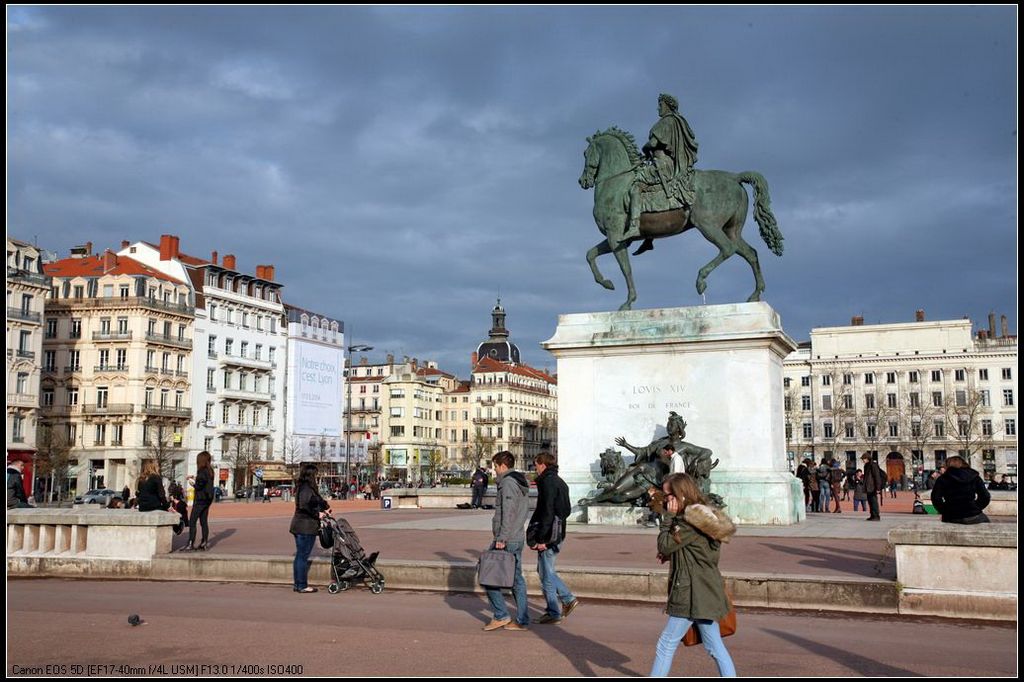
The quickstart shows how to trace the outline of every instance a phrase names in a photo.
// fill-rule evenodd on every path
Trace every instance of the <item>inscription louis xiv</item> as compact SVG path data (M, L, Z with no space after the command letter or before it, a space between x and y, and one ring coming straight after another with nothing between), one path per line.
M685 389L684 385L678 384L659 385L655 384L636 384L631 386L629 395L632 401L627 401L627 408L631 410L652 409L692 409L692 403L680 400L673 400L660 404L651 399L664 397L669 398L681 398Z

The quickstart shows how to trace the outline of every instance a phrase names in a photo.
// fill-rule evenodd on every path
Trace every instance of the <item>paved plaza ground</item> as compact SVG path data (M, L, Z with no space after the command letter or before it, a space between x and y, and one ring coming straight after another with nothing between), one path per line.
M221 675L226 669L172 667L194 665L232 666L238 675L482 676L486 677L610 675L641 676L649 673L655 641L665 621L660 605L584 599L582 607L560 626L534 626L526 633L481 631L491 612L480 594L387 590L376 597L361 586L341 594L296 595L288 586L260 584L40 579L8 580L8 675L29 674L46 665L115 664L129 668L91 670L128 678L151 664L165 666L154 673ZM856 608L832 613L739 608L740 631L727 642L742 676L1016 676L1017 624L860 614ZM722 553L721 568L731 574L895 580L895 563L886 543L887 530L900 525L939 524L939 517L910 515L912 493L899 493L882 507L882 522L869 522L846 501L842 514L810 514L804 523L787 527L743 527ZM377 501L332 501L333 512L350 520L366 549L388 560L473 561L490 541L491 510L381 510ZM276 499L271 503L225 501L212 508L209 556L254 555L289 557L295 550L288 528L293 505ZM659 567L654 557L656 529L571 525L558 565L650 569ZM700 647L679 650L672 673L702 677L717 672ZM148 624L134 628L126 622L131 613L138 613ZM531 596L531 616L540 616L541 598Z
M469 676L487 679L520 676L644 676L650 671L656 640L666 619L659 605L587 600L561 625L533 625L527 632L481 631L490 614L482 595L429 593L388 590L376 596L361 588L338 594L297 595L287 586L210 583L25 579L8 582L7 675L17 677L16 670L44 673L44 666L101 665L91 671L125 679L147 672L178 676L235 674L246 677L279 677L281 673L335 676ZM854 614L738 609L738 633L726 641L741 676L847 676L1016 676L1016 626L1012 625L930 619L873 617ZM672 670L674 676L713 676L717 672L701 647L679 648ZM128 615L139 614L147 624L132 628ZM531 616L539 615L540 599L531 599Z

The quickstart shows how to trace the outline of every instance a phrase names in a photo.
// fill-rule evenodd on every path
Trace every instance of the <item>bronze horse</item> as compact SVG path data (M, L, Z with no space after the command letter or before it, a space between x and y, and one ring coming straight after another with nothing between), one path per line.
M696 284L697 294L705 293L707 275L729 257L738 252L750 265L755 279L755 289L747 301L759 301L765 287L756 252L742 237L741 233L746 220L749 198L741 183L752 184L755 193L754 216L763 239L774 254L782 256L783 238L771 211L767 183L758 172L735 173L697 170L693 173L696 203L691 208L641 214L640 239L661 239L696 228L719 249L719 254L699 270ZM608 289L614 289L614 284L600 273L596 263L596 257L613 252L628 284L628 300L618 309L630 310L636 298L628 247L636 238L622 240L628 220L630 190L637 170L644 163L631 134L613 127L587 138L588 146L584 154L586 164L578 182L583 189L595 188L594 218L604 239L587 252L587 258L596 282Z

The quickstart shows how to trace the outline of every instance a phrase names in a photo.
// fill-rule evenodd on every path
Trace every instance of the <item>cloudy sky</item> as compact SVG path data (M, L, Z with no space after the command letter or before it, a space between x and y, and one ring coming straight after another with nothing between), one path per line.
M7 14L7 233L66 255L70 247L90 240L99 248L177 233L184 251L199 256L234 253L242 270L273 263L289 303L344 319L353 341L383 352L437 359L445 369L467 377L469 355L490 327L489 312L499 293L525 363L554 370L554 360L538 344L553 334L559 313L615 310L625 298L622 276L610 255L598 262L618 288L612 293L594 284L583 255L601 238L591 216L593 193L578 187L587 135L616 124L643 141L657 117L657 94L674 93L699 142L698 169L757 170L766 177L787 252L780 259L769 253L750 218L744 234L760 255L769 301L794 339L807 339L811 327L845 324L856 314L868 323L910 321L919 307L932 319L985 319L989 311L1008 315L1016 332L1017 12L1015 7L644 8L486 7L375 8L371 7L9 7ZM697 270L717 253L697 232L688 232L633 260L640 308L700 305L694 285ZM754 288L749 266L736 256L710 276L706 303L743 302Z

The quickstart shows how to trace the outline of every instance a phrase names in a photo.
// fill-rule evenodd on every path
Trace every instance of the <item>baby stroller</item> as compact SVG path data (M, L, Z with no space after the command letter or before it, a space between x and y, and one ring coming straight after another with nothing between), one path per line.
M325 533L332 541L331 572L332 580L327 589L332 595L349 589L354 581L361 581L367 584L372 593L377 594L383 592L385 581L381 573L376 569L375 565L379 552L366 555L353 528L344 518L335 518L327 513L321 523L321 536L323 541Z

